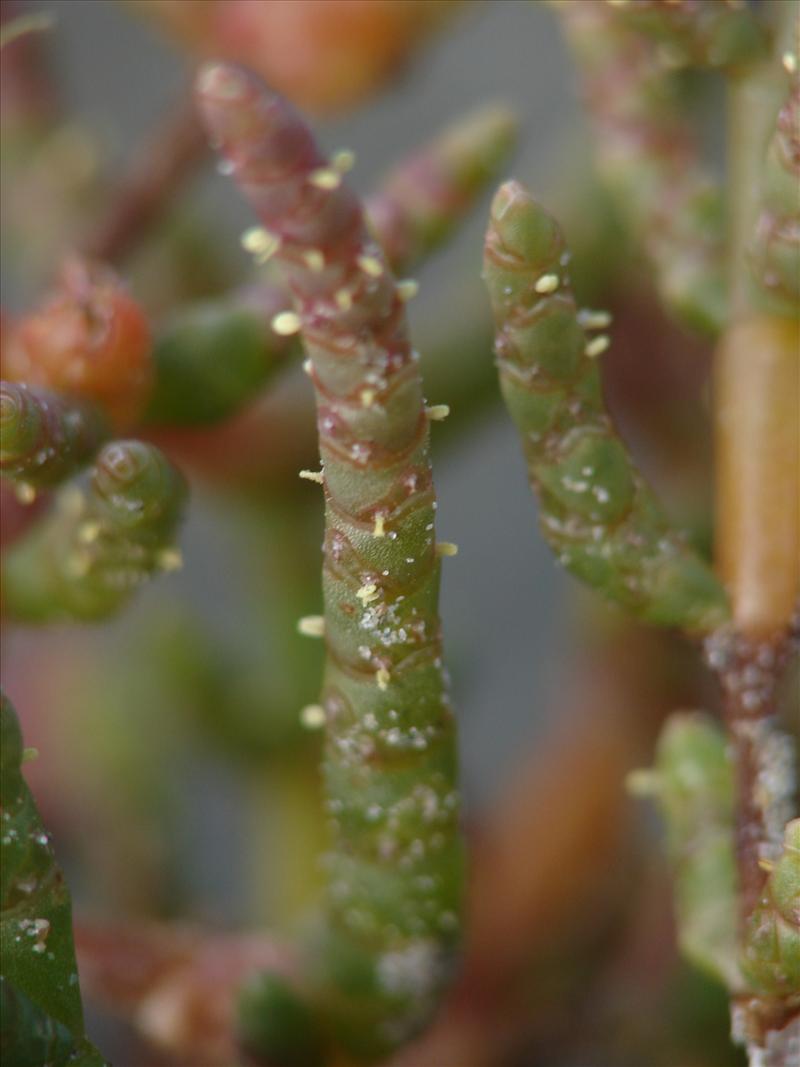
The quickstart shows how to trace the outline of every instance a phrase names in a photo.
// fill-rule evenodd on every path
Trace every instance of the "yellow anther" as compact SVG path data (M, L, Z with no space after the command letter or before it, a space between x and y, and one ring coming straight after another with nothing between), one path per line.
M364 273L372 277L380 277L384 272L384 266L380 259L373 256L365 255L357 256L357 264Z
M379 594L377 585L373 583L367 583L358 589L355 595L361 602L363 607L379 598Z
M302 325L300 317L296 312L287 310L280 312L273 317L271 321L272 328L279 336L290 336L299 332Z
M319 615L303 616L297 621L297 629L299 633L305 636L317 638L324 636L325 630L325 621L323 616Z
M391 679L391 675L387 669L382 667L375 672L375 679L379 689L382 691L386 690Z
M334 296L335 301L340 310L345 311L349 311L353 305L353 300L352 295L349 290L343 288L337 291Z
M276 253L280 247L281 241L279 237L271 233L262 227L254 227L249 229L242 235L241 242L243 248L255 256L258 262L263 263Z
M774 869L775 865L773 862L763 858L758 858L758 865L760 869L770 874Z
M550 273L541 276L534 284L534 288L537 293L544 294L548 294L554 292L558 287L560 283L558 275Z
M612 323L612 317L609 312L602 310L581 309L578 313L577 318L580 326L585 330L602 329L607 328Z
M310 377L313 372L313 364L310 358L308 358L303 361L302 365L302 369L306 375Z
M794 53L786 51L782 57L782 64L787 73L794 74L798 69L798 58Z
M36 489L32 486L26 483L18 483L15 487L15 494L18 501L25 505L29 505L36 501L37 495Z
M158 554L157 559L157 563L160 569L165 572L173 572L179 570L183 567L183 557L181 551L176 547L168 547L161 550Z
M414 279L405 279L398 282L397 287L398 295L402 302L406 302L414 298L417 294L419 290L419 283Z
M314 730L319 729L324 726L326 719L325 709L320 704L311 704L304 707L300 713L300 719L301 723L305 728Z
M325 261L324 254L319 249L310 249L303 253L302 258L310 270L316 273L321 272L325 266Z
M360 399L362 407L367 408L371 407L374 402L376 395L376 391L371 388L363 388L360 392Z
M381 538L385 536L385 516L381 513L377 513L374 519L373 536L377 538Z
M78 540L83 544L90 544L94 542L100 534L101 528L101 524L95 520L90 520L81 524L78 529Z
M436 555L440 557L452 557L458 555L458 545L450 542L437 542L435 547Z
M301 479L320 484L323 484L324 480L324 476L322 471L316 471L304 469L299 472L299 476Z
M608 349L610 342L608 335L599 335L586 344L584 351L589 358L596 358Z
M442 421L446 419L450 413L450 407L446 404L440 404L438 405L433 405L425 408L425 414L428 420L433 421Z
M339 187L342 180L342 173L336 169L329 167L323 167L311 172L308 179L311 184L321 189L328 190L333 190Z
M354 152L349 149L339 149L333 155L330 160L330 165L341 174L345 174L352 170L356 162L356 157Z

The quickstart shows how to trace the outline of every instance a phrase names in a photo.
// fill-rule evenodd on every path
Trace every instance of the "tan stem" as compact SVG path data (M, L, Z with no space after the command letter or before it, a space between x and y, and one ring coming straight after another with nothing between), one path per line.
M755 637L768 636L785 628L793 615L800 587L800 329L797 322L759 315L737 321L729 330L718 352L715 377L715 406L717 466L717 565L731 597L735 628L741 633Z

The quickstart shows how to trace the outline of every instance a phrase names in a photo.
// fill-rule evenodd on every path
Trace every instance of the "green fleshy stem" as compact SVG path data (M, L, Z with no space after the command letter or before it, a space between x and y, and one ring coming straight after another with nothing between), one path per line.
M459 119L408 159L400 163L385 176L378 191L366 200L365 209L368 226L383 249L394 272L407 271L425 260L451 236L480 195L507 162L516 144L518 124L514 114L505 107L497 105L482 108Z
M655 43L625 24L625 8L589 1L581 3L566 3L558 9L582 76L583 93L592 122L599 169L633 227L653 267L656 285L664 303L691 327L705 333L718 334L725 325L728 301L725 268L726 241L724 207L719 186L700 166L693 132L685 117L686 104L680 97L671 71Z
M44 488L56 485L90 462L93 455L107 437L109 428L104 418L96 409L47 390L18 383L2 382L0 386L0 473L22 484L35 488Z
M0 1045L3 1063L13 1067L38 1067L45 1063L58 1067L101 1066L104 1061L84 1038L82 1009L73 942L70 895L21 769L24 749L16 713L4 694L0 694L0 825L0 1008Z
M523 443L531 483L540 500L540 518L543 534L562 564L576 576L644 621L696 631L710 630L728 618L725 593L709 568L671 527L628 452L604 405L598 356L608 339L601 335L591 337L584 331L567 275L569 256L557 224L518 182L503 184L493 201L485 251L484 272L496 321L496 352L502 392Z
M176 312L160 331L154 346L155 384L145 416L146 423L164 426L193 426L214 425L233 415L253 399L297 347L290 339L277 335L269 326L269 317L242 300L201 301ZM274 295L274 314L286 305L286 295L276 288Z
M741 961L742 970L750 986L758 992L781 997L800 997L800 819L795 819L786 826L783 852L772 869L766 881L762 898L747 922Z
M185 506L186 482L156 447L136 441L112 441L99 454L86 491L71 486L61 490L53 513L6 555L3 564L3 604L6 614L20 621L40 623L65 619L91 621L104 618L116 612L142 583L156 572L175 569L181 561L173 542Z
M710 717L699 713L678 713L671 715L660 733L653 770L635 772L628 781L632 792L654 796L667 830L667 848L673 876L674 905L679 944L684 956L732 990L742 988L737 961L737 901L734 844L734 798L733 771L724 732Z
M153 356L156 372L155 386L146 414L147 423L159 425L211 425L228 418L250 401L301 347L296 338L278 335L269 324L275 315L292 307L291 293L276 281L272 280L228 300L206 301L177 312L163 327L156 341ZM423 262L446 242L509 157L516 142L517 123L511 111L495 105L466 115L390 171L365 206L368 224L394 270L407 271Z
M435 502L429 457L428 428L417 357L408 337L403 300L380 247L368 234L359 202L318 149L298 114L246 72L220 63L201 70L197 92L207 127L235 179L276 241L275 261L288 279L297 309L288 321L302 332L316 396L326 510L323 575L326 664L320 707L313 709L326 728L323 773L331 836L323 923L308 953L307 969L296 991L271 982L248 1008L248 1016L269 1018L278 1003L307 995L326 1037L360 1060L378 1060L416 1033L429 1020L448 978L458 941L463 883L463 851L459 832L455 724L445 685L437 604L440 563L434 538ZM253 1027L245 1037L269 1063L275 1053Z

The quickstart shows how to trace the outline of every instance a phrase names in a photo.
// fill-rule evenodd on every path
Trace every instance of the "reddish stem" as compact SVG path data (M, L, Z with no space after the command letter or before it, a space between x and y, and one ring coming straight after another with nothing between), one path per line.
M207 140L191 96L186 95L148 137L137 153L130 171L119 184L113 202L85 243L85 252L91 257L111 263L118 263L126 257L162 214L208 151Z

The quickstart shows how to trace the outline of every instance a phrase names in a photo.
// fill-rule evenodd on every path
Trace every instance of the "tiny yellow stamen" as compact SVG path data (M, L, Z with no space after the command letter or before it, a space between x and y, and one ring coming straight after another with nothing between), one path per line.
M385 516L381 513L377 513L374 519L373 536L377 538L381 538L385 536Z
M440 557L452 557L458 555L458 545L450 542L437 542L435 547L436 555Z
M305 374L310 377L313 372L313 365L311 359L307 357L302 364L302 368Z
M356 155L351 149L339 149L332 156L330 162L331 166L341 174L345 174L352 170L356 162Z
M389 672L386 668L382 667L375 672L375 679L379 689L384 692L388 687L391 676Z
M325 263L324 253L317 249L311 249L304 252L302 257L307 266L312 272L319 273L324 269Z
M100 523L94 520L90 520L81 524L78 529L78 540L83 544L91 544L96 540L100 533L101 527Z
M359 393L362 407L367 408L371 407L374 402L376 395L376 391L371 388L363 388Z
M318 638L324 636L325 630L325 621L323 616L319 615L303 616L298 620L297 627L298 632L304 636Z
M304 469L299 472L299 476L301 479L320 484L323 484L324 480L324 476L322 471L317 471Z
M794 74L798 69L798 57L794 54L787 51L782 55L782 64L787 73Z
M276 253L280 247L281 241L279 237L271 233L262 227L254 227L249 229L242 235L241 242L243 248L254 256L259 263L264 263Z
M290 336L299 332L302 326L300 317L296 312L287 310L279 313L274 316L271 321L272 328L279 336Z
M380 259L373 256L365 255L357 256L357 263L363 272L372 277L380 277L384 272L384 267Z
M419 291L419 283L414 279L405 279L398 282L397 287L399 297L403 302L407 302L414 298Z
M39 750L34 747L25 747L23 750L21 763L25 764L37 760L39 756Z
M577 317L580 325L584 330L604 329L611 325L612 319L611 313L601 310L582 309L578 313Z
M36 489L32 486L26 483L18 483L15 487L15 494L18 501L25 505L29 505L35 502L37 495Z
M301 723L305 728L313 730L318 729L324 726L326 719L325 709L320 704L311 704L304 707L300 713L300 719Z
M589 358L596 358L608 349L610 345L610 338L606 335L599 335L586 344L584 351Z
M353 300L352 295L349 290L343 288L337 291L334 296L335 301L340 310L345 311L349 311L353 305Z
M355 595L361 602L363 606L379 598L379 592L376 584L372 583L367 583L358 589Z
M321 189L328 190L334 190L340 186L342 179L342 175L340 171L330 167L323 167L311 172L308 179L311 184Z
M172 572L180 570L183 566L183 557L180 549L173 547L163 548L158 554L157 562L160 569L165 572Z
M446 404L441 404L437 405L433 405L425 408L425 414L428 420L433 421L444 421L450 413L450 407Z
M760 869L770 874L774 869L775 865L773 862L763 858L758 858L758 865Z
M542 276L535 283L534 288L537 293L544 294L548 294L554 292L558 287L560 283L558 275L550 273Z

